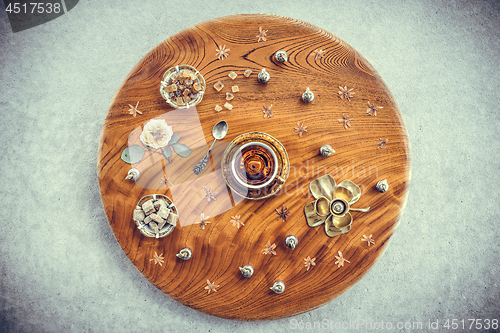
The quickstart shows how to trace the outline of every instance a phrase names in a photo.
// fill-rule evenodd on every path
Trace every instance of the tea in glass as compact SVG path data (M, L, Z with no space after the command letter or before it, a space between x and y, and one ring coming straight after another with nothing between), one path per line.
M261 188L270 184L276 176L278 169L278 163L276 155L272 149L264 143L256 142L251 142L241 146L232 163L233 173L237 181L242 185L248 188Z

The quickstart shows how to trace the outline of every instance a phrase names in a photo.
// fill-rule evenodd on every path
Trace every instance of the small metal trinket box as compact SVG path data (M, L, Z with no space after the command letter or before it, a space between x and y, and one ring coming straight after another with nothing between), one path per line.
M383 193L387 192L389 188L389 183L388 185L387 179L385 179L380 181L376 184L376 186L377 190L382 193Z
M263 83L267 83L270 79L270 75L269 72L266 71L264 67L258 74L257 78L259 82Z
M275 57L276 61L283 63L288 61L288 56L285 50L280 50L275 53Z
M320 154L325 157L331 156L332 153L335 153L335 150L329 145L323 145L320 149Z
M303 94L302 93L302 98L304 102L308 103L313 101L315 96L314 97L314 93L307 87L307 88Z

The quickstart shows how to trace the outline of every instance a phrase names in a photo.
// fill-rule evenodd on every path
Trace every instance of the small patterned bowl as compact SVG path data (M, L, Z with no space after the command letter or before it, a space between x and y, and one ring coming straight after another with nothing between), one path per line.
M169 68L163 75L163 80L161 81L160 92L162 96L168 104L175 108L186 108L194 106L200 103L203 98L204 93L206 89L206 85L204 77L193 66L187 65L180 65Z
M145 236L153 238L161 238L167 236L172 233L176 226L168 223L165 224L157 235L148 225L141 221L134 220L135 223L140 232ZM153 199L154 200L162 200L166 202L168 206L171 211L178 215L178 212L176 207L172 200L168 197L164 195L160 194L154 194L150 195L147 195L141 198L136 205L139 209L146 201Z

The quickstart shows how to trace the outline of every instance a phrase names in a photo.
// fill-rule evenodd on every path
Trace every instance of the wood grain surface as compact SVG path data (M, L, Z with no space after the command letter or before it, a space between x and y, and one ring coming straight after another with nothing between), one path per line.
M398 224L406 201L410 177L410 159L407 133L396 102L382 80L367 61L351 47L335 36L319 28L294 19L259 14L224 17L199 24L168 38L144 57L129 74L113 99L102 129L98 157L98 175L103 205L111 228L118 242L132 263L148 280L165 293L189 307L220 317L242 320L274 319L307 311L328 302L354 284L375 262L383 252ZM253 131L265 132L279 140L288 152L291 168L289 178L281 191L268 199L255 201L240 198L231 194L220 175L220 161L226 145L238 135ZM372 207L369 213L351 212L354 219L351 232L334 238L327 237L323 226L312 228L307 225L303 209L313 199L308 188L310 182L326 173L331 174L338 183L347 178L360 186L363 194L354 207ZM139 181L124 180L131 166L120 159L121 153L130 143L137 142L142 126L155 117L164 118L193 151L187 159L174 154L170 164L158 154L151 154L135 166L143 170ZM180 211L179 223L171 235L159 239L143 237L133 222L132 213L139 199L146 194L162 193L173 199ZM204 98L196 108L177 110L166 104L159 91L162 75L168 68L182 64L193 65L204 77L208 86ZM212 127L221 119L229 123L228 135L215 145L209 165L198 177L191 170L207 150L212 140ZM213 107L226 103L225 95L234 84L240 88L231 102L233 109L216 112ZM251 278L243 278L237 268L250 263L256 270ZM257 83L257 72L266 67L272 78L267 84ZM289 234L297 235L299 243L293 252L283 241ZM192 259L184 261L174 256L185 246L193 251ZM349 100L339 98L339 86L353 88L354 96ZM283 204L292 213L286 222L279 220L276 212ZM276 294L269 289L275 281L283 281L287 287L284 293ZM319 147L328 143L336 152L330 157L319 156ZM277 63L273 56L280 48L288 53L288 63ZM304 103L300 97L308 86L316 96L312 103ZM387 178L390 190L382 194L375 189L376 182ZM219 45L229 48L228 58L217 60L216 49ZM215 201L206 201L203 185L218 193ZM276 244L276 255L262 254L267 241ZM349 262L341 268L334 264L339 250ZM299 121L308 128L301 138L293 131ZM273 118L263 118L262 106L272 105ZM375 116L367 114L368 102L381 107ZM338 120L344 115L354 119L346 130ZM127 110L138 102L142 115L132 116ZM210 217L204 230L198 223L201 212ZM373 235L376 244L369 246L361 240L363 235ZM244 225L238 229L229 220L239 214ZM315 258L316 265L306 270L304 258ZM151 260L155 253L164 255L162 266ZM207 280L218 285L217 292L207 292ZM259 27L267 31L266 41L258 41ZM212 87L219 79L226 87L219 92ZM234 81L227 76L232 70L239 75ZM380 139L388 139L386 147L379 148ZM323 56L316 59L314 51L324 50ZM253 71L248 79L242 74L248 69Z

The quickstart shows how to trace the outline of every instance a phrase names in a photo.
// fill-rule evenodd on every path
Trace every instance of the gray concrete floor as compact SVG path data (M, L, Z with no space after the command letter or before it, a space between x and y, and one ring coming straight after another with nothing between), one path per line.
M421 322L426 332L430 323L439 320L440 330L447 319L457 319L460 327L453 332L469 331L470 319L500 319L499 270L499 135L500 3L494 0L328 1L186 1L175 3L157 0L140 2L111 0L107 1L82 1L68 13L46 24L13 34L2 5L0 15L0 135L2 144L0 154L0 332L201 332L283 332L321 321L391 323L395 332L398 323ZM335 34L359 51L379 72L398 101L409 133L412 152L412 179L409 198L401 223L386 252L361 280L338 298L318 309L287 319L253 323L224 320L200 313L176 302L155 288L133 267L113 237L101 204L96 174L98 140L103 120L114 94L138 60L164 39L194 24L217 17L239 13L268 13L291 17L311 23ZM363 325L358 331L372 331ZM463 318L467 329L461 329Z

